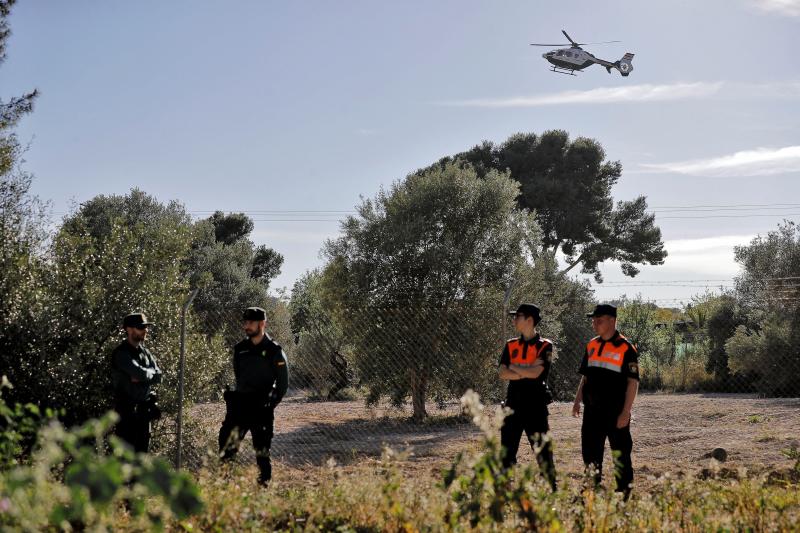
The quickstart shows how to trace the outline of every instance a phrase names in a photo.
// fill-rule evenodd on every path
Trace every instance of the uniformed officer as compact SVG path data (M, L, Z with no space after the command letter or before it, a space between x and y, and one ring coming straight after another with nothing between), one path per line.
M525 303L512 313L515 329L521 335L507 341L500 358L499 371L500 379L509 381L506 404L514 412L505 418L501 431L501 443L505 450L503 464L507 468L516 463L516 458L522 433L525 433L532 448L541 450L536 456L542 473L555 492L556 488L556 475L551 440L544 438L549 430L547 406L552 398L547 386L547 380L552 360L553 350L553 341L542 338L535 329L541 320L540 309L533 304Z
M241 441L250 430L260 473L258 482L266 486L271 478L270 446L273 435L274 410L288 389L288 376L287 359L280 345L273 341L265 332L266 314L264 308L252 307L245 310L243 317L243 329L248 338L235 345L233 356L233 365L236 382L235 389L225 392L226 415L219 433L220 458L230 460L236 455Z
M115 401L115 409L120 418L115 431L116 435L131 445L136 452L148 453L152 420L159 418L161 414L157 404L157 398L152 386L161 382L162 373L154 356L143 344L147 337L149 327L153 325L143 313L133 313L124 317L123 325L127 338L112 353L113 382Z
M631 411L638 390L639 376L637 351L633 344L619 333L616 328L617 309L613 305L602 304L595 307L594 311L588 315L592 320L592 326L597 336L588 343L579 371L583 376L578 387L572 413L577 418L580 414L582 402L585 407L581 431L581 444L583 460L588 470L593 473L595 484L601 483L603 455L606 437L613 453L617 455L615 469L616 490L628 498L632 489L633 473L631 454L633 444L630 429Z

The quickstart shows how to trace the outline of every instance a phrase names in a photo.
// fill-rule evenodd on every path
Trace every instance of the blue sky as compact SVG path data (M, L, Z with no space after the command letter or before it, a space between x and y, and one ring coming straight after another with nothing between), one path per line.
M500 142L515 132L537 132L557 128L601 141L609 158L622 161L624 173L613 193L618 200L646 194L671 254L664 266L645 268L635 282L623 277L615 265L606 265L606 284L596 292L601 299L638 292L666 303L726 282L690 282L685 280L729 280L736 272L731 248L771 229L783 218L800 219L800 107L800 66L794 46L800 29L800 0L743 0L644 2L459 1L417 2L338 1L217 3L192 1L153 2L21 0L12 13L8 60L0 69L0 99L37 87L42 92L34 113L24 120L17 132L30 146L25 167L36 175L35 192L52 201L57 215L98 194L123 194L135 185L164 201L177 198L199 217L217 209L252 213L256 221L255 241L275 247L287 260L276 286L289 286L305 270L322 264L317 254L324 239L337 234L339 217L365 197L418 168L487 139ZM616 61L626 52L634 53L634 72L627 79L594 65L576 77L551 74L533 42L563 42L562 27L580 42L619 40L623 43L585 47L599 57Z

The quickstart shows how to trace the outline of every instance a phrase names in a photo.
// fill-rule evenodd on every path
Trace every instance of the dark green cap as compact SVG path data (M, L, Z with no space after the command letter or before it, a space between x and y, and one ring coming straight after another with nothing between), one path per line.
M154 323L148 321L147 317L142 313L132 313L124 317L123 322L123 327L141 327L145 326L154 325Z
M617 317L617 308L612 305L608 304L600 304L595 307L592 313L587 314L587 317L610 316L613 317Z
M243 316L243 320L258 321L266 320L266 313L264 309L259 307L248 307L244 312Z

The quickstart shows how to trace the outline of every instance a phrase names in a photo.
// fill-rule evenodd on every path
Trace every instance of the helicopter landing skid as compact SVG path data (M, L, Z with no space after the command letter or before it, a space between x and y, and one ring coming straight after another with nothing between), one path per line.
M553 72L568 75L576 76L576 75L573 70L564 69L553 66L550 71Z

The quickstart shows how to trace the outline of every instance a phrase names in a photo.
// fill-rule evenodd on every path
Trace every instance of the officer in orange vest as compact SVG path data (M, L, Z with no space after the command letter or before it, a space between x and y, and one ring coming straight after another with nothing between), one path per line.
M556 477L551 440L543 438L549 430L547 405L553 400L546 384L553 356L553 342L540 336L535 329L541 320L539 307L528 303L519 306L516 311L510 313L513 317L515 329L521 335L507 341L500 358L499 369L499 378L509 382L505 405L514 411L505 419L501 431L501 443L505 450L503 465L507 468L515 464L521 437L524 430L532 449L541 449L536 457L543 474L555 493L556 487Z
M606 437L612 451L618 454L615 469L616 490L623 493L627 501L632 487L633 471L631 458L632 440L630 430L631 410L638 390L639 376L637 351L633 344L619 333L616 328L617 309L613 305L602 304L596 306L593 312L587 315L592 318L592 326L597 336L588 343L579 371L583 376L578 387L572 413L576 417L580 416L581 402L585 406L581 431L581 444L583 460L588 470L593 473L597 486L601 481L603 455Z

